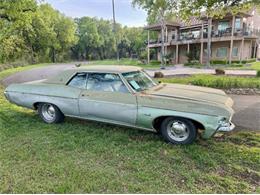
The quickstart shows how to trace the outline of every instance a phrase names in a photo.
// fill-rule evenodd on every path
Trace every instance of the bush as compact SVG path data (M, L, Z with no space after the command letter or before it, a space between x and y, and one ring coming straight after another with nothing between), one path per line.
M197 60L191 60L191 61L184 64L184 66L193 66L200 67L203 65Z
M254 58L250 59L248 59L247 62L248 63L256 62L256 59Z
M256 77L260 77L260 70L258 70L256 76Z
M21 60L22 61L17 61L4 64L0 64L0 71L6 70L7 69L21 67L25 66L29 64L27 61Z
M151 60L150 63L150 65L160 65L162 63L160 61L156 60Z
M190 84L200 86L217 88L221 89L242 88L256 88L260 89L260 78L230 76L224 76L218 75L220 76L212 75L192 75L194 76L184 77L164 78L160 81L167 83L173 83Z
M228 64L228 61L226 60L211 60L210 62L211 64L220 65L224 65Z
M139 60L147 60L147 58L148 52L145 50L144 50L140 53L139 58Z
M218 75L225 75L225 71L222 69L215 69L215 74Z
M164 76L165 75L161 72L155 72L154 74L154 78L163 78Z
M232 67L243 67L243 64L233 63L229 66Z

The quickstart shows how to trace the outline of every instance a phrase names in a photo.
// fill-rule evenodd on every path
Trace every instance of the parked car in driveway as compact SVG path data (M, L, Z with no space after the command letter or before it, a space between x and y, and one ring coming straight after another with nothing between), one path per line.
M127 66L86 66L88 67L74 68L66 70L54 77L46 80L37 81L19 84L13 84L7 87L4 93L7 99L14 104L31 109L37 110L43 121L47 123L58 123L63 122L65 116L93 120L142 129L151 131L160 132L164 139L168 142L176 144L191 144L201 132L203 138L209 138L219 131L226 132L234 129L231 119L234 113L232 109L233 101L223 91L215 89L188 85L158 83L154 80L139 67Z

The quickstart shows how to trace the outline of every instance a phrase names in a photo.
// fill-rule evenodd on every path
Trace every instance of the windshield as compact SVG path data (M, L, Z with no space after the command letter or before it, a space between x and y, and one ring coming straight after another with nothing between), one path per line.
M141 71L136 71L132 72L124 73L122 74L132 88L136 91L143 91L148 89L157 85L157 83L150 78L145 72Z

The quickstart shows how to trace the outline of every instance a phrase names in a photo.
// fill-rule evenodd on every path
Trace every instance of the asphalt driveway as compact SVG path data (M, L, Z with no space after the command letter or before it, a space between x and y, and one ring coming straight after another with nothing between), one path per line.
M235 102L234 106L235 114L232 121L236 124L236 130L260 130L260 96L236 95L230 95ZM8 86L8 84L25 82L37 80L44 79L50 76L54 76L54 75L59 73L59 72L68 68L75 67L75 65L70 63L70 64L49 65L45 67L35 68L30 70L19 72L8 77L1 81L0 81L3 85Z

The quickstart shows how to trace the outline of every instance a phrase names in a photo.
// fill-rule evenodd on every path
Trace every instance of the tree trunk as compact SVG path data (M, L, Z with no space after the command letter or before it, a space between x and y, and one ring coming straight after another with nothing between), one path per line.
M52 51L52 61L54 64L56 60L55 57L55 50L53 46Z

